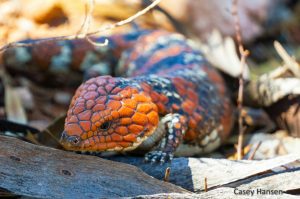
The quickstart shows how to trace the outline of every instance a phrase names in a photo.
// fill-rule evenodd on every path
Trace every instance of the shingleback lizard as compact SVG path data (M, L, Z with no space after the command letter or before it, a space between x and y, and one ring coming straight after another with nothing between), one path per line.
M153 162L163 162L171 160L174 155L183 156L193 156L214 150L224 141L231 131L233 120L233 110L229 95L221 76L204 58L193 42L186 39L182 35L161 30L139 30L130 33L113 35L96 39L97 42L102 42L105 38L109 41L108 45L103 47L94 46L85 40L81 39L62 41L48 41L27 47L12 48L5 53L3 57L4 63L8 68L12 66L29 68L38 65L44 70L53 71L79 70L84 71L86 77L96 76L84 82L77 90L71 102L65 121L64 131L61 137L61 141L64 147L69 150L85 152L98 152L111 151L115 152L138 151L146 151L145 160ZM112 74L117 77L108 76Z

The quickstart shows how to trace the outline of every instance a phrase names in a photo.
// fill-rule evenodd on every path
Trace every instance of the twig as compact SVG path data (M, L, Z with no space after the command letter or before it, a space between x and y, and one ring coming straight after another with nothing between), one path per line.
M255 154L260 146L261 146L262 142L263 141L259 141L252 152L248 158L248 160L253 160L253 159L255 155Z
M235 23L236 40L237 40L240 57L241 69L241 73L239 79L239 88L238 93L237 106L239 113L238 123L239 129L238 146L237 148L238 160L241 160L244 154L243 153L243 139L244 135L243 120L242 113L243 99L244 81L243 76L245 69L245 65L247 56L249 55L249 51L244 49L242 42L240 23L238 15L238 0L233 0L232 3L232 16L234 17Z
M204 179L204 191L207 192L208 191L207 178L206 176Z
M170 167L167 167L165 171L164 181L167 182L169 182L170 171Z
M94 0L89 0L89 3L85 3L85 17L83 22L81 26L76 35L79 35L81 33L85 34L88 33L89 28L92 20L92 14L94 10L94 4L95 4Z
M148 6L135 14L124 20L108 25L102 27L97 30L84 34L82 33L74 35L54 37L46 39L36 41L30 44L21 43L17 42L10 43L5 45L0 48L0 52L12 47L20 47L29 46L35 44L51 41L68 40L77 39L79 38L80 39L96 35L106 31L111 30L129 23L133 21L139 17L143 15L160 3L163 0L155 0Z
M275 41L274 44L274 46L277 52L282 59L285 63L286 67L288 67L293 73L296 77L300 77L300 65L296 62L294 58L291 57L283 47L278 41Z

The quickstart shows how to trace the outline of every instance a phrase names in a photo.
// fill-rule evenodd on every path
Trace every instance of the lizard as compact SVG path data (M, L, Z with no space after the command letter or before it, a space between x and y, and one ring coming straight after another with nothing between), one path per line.
M7 68L11 68L35 70L44 70L55 72L64 72L65 80L71 76L70 71L84 71L86 80L77 89L71 101L65 121L64 130L61 136L61 142L65 149L73 151L104 153L108 151L120 153L136 151L145 153L145 160L151 162L166 162L172 160L174 156L192 156L213 151L228 137L232 129L234 119L233 108L230 98L230 94L226 87L221 75L208 62L194 43L180 34L161 30L139 30L132 32L97 38L93 38L95 42L108 41L108 45L100 47L93 45L84 39L78 39L62 41L46 41L29 46L12 48L6 51L2 57L3 63ZM31 39L24 43L35 43Z

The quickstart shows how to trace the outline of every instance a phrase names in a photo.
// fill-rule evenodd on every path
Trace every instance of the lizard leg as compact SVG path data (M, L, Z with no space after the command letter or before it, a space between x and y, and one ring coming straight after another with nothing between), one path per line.
M148 152L145 156L145 160L148 162L158 162L163 163L172 160L174 153L181 142L185 133L187 128L186 119L181 115L176 113L174 114L170 113L163 117L161 121L164 125L166 131L165 135L156 149L153 151Z

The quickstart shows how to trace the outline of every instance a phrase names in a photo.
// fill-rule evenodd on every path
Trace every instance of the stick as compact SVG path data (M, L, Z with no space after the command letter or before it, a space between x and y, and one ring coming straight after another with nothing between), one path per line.
M240 160L244 157L243 150L243 146L244 134L245 130L243 126L243 118L242 114L243 102L244 82L243 76L245 69L245 65L247 56L249 55L249 51L244 49L243 45L242 44L242 39L241 34L240 23L238 15L238 0L233 0L232 3L232 16L234 17L235 23L236 40L237 40L240 57L241 69L241 73L239 79L239 86L237 102L237 106L239 114L238 120L239 132L238 141L238 145L237 150L238 160Z
M29 46L35 44L51 41L70 40L79 38L80 39L92 36L94 36L106 31L111 30L129 23L133 21L139 17L143 15L160 3L163 0L155 0L148 6L147 7L126 19L109 25L104 26L95 31L94 31L87 33L82 33L74 35L54 37L36 41L32 43L28 44L16 42L13 42L5 45L0 48L0 52L4 51L9 48L14 47L22 47Z

